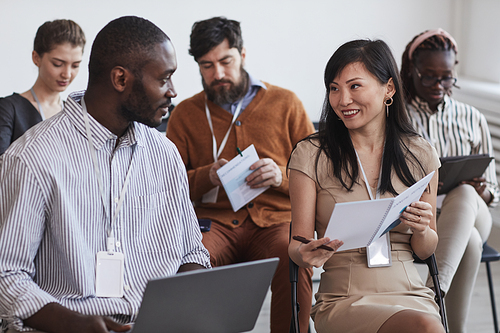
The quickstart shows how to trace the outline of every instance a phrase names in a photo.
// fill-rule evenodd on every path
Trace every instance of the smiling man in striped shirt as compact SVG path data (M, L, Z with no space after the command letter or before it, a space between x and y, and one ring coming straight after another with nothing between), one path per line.
M152 127L157 127L176 93L171 78L177 66L174 48L168 37L151 22L137 17L123 17L109 23L97 36L92 47L89 66L89 82L87 90L70 95L64 110L54 117L35 126L9 148L0 160L0 314L13 333L22 330L27 326L44 332L122 332L131 328L124 324L135 320L147 281L152 278L174 274L179 271L210 267L209 254L202 244L200 231L189 197L186 171L175 146ZM115 266L107 267L108 258L114 259Z

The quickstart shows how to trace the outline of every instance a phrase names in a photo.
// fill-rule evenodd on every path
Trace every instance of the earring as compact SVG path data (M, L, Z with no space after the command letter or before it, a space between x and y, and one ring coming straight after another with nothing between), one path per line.
M384 102L384 103L386 107L386 116L389 117L389 106L393 104L393 98L391 97L385 101Z

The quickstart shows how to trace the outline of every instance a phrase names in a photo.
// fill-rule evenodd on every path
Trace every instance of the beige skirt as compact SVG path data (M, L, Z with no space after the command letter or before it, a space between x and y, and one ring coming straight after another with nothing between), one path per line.
M399 311L411 309L428 313L434 315L440 320L438 307L434 300L434 292L425 286L413 262L412 252L409 244L392 243L392 267L367 268L366 248L335 253L325 265L316 299L316 303L311 312L317 332L360 332L364 333L377 332L386 320Z

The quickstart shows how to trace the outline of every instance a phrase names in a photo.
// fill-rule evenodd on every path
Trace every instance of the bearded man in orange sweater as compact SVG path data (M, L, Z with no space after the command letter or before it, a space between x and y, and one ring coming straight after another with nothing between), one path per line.
M289 228L291 213L286 165L294 144L314 132L314 128L298 97L292 92L256 79L243 69L246 52L243 44L239 22L220 17L197 22L193 25L189 51L199 65L204 90L179 104L173 111L168 123L167 135L177 146L187 170L191 196L198 217L212 220L211 230L203 234L203 243L210 253L212 266L275 257L280 257L280 262L271 285L271 333L288 332L291 318L291 299L288 272L288 258ZM245 179L251 188L271 187L234 213L216 172L219 168L237 155L239 149L243 150L252 144L255 146L260 159L249 168L254 171ZM298 299L301 305L300 318L301 332L307 332L312 297L311 270L301 268L299 274Z

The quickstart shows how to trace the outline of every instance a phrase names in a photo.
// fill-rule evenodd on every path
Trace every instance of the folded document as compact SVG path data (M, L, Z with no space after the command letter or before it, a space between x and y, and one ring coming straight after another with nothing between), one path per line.
M367 247L380 237L395 227L400 223L399 217L406 207L412 203L419 200L428 184L434 175L434 171L394 198L389 198L341 203L336 204L331 216L324 236L333 239L339 239L345 243L338 249L341 251L363 247Z

